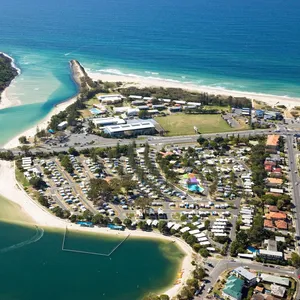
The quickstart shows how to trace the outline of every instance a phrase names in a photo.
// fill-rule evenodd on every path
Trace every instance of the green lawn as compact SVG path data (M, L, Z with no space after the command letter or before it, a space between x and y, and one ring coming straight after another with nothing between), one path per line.
M163 128L167 132L166 135L169 136L190 135L195 134L194 127L195 125L198 129L199 133L213 133L220 132L233 131L234 129L229 126L226 121L222 119L221 115L217 114L206 115L204 114L197 114L193 115L191 114L177 113L169 116L163 117L156 117L155 119Z

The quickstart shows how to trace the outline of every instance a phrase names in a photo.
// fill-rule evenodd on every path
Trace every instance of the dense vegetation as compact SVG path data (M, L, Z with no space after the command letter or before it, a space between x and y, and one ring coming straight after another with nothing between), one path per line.
M11 63L11 59L7 57L2 54L0 54L0 93L7 87L14 78L18 74L16 69L12 67ZM0 94L0 98L1 100L1 96Z
M134 95L139 95L145 97L153 97L157 99L160 98L166 98L174 100L180 100L192 102L199 102L203 105L229 106L234 107L251 107L251 100L247 98L243 97L236 97L203 93L194 92L185 90L178 88L149 87L140 89L136 87L129 87L127 88L120 88L119 90L121 94L125 96Z

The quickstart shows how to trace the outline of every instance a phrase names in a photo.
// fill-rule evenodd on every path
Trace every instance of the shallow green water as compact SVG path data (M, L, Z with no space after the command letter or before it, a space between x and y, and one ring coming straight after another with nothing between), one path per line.
M42 230L31 226L25 227L18 225L0 222L0 276L1 280L0 295L1 300L10 300L65 299L79 300L88 299L127 300L139 299L151 291L161 291L174 282L179 265L183 255L173 243L159 241L130 238L123 243L110 257L105 257L67 252L61 251L63 232ZM124 238L110 238L106 236L98 236L90 234L83 234L76 232L67 232L65 247L78 250L105 253L109 252ZM1 207L5 203L2 198Z

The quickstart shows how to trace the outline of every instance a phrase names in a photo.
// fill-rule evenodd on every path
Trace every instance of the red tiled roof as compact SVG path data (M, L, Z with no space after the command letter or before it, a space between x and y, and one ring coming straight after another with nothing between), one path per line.
M269 208L269 212L278 212L279 211L277 207L275 206L270 205Z
M279 229L287 230L288 227L287 222L286 222L282 220L277 220L279 221L275 221L275 226Z
M265 169L264 167L265 171L270 172L272 171L272 166L270 165L265 165Z
M274 228L274 226L271 220L264 220L264 227L269 228Z
M278 212L271 212L268 214L266 216L267 219L285 220L287 217L286 213L280 211Z

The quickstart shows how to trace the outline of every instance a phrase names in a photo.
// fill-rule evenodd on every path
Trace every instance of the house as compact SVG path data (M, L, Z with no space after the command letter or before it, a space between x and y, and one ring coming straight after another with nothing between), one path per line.
M260 118L260 119L264 117L264 110L261 110L259 109L255 111L255 114L256 118Z
M173 113L180 112L182 111L182 107L180 106L171 106L173 107L169 107L169 112Z
M282 185L283 181L281 178L275 178L269 177L266 179L266 183L267 187L280 187Z
M280 210L276 207L278 206L273 206L271 204L268 208L270 213L271 212L277 212ZM271 190L273 189L269 190L272 192Z
M266 219L273 220L286 220L287 218L287 214L283 212L279 211L277 212L270 212L270 213L265 215L266 217Z
M261 286L256 286L254 290L254 293L261 293L261 295L264 291L264 286L260 287Z
M267 250L272 251L277 251L277 244L276 240L267 239L269 240L265 240L264 243L265 244L267 245Z
M141 100L134 100L136 101L132 101L131 103L134 107L135 106L145 105L145 101Z
M129 108L130 107L114 107L113 110L114 114L118 114L120 115L127 112Z
M286 288L282 286L278 285L277 286L274 282L270 287L271 287L271 294L274 296L281 298L283 298L286 292Z
M279 140L280 136L278 135L268 135L267 141L266 144L266 152L268 153L272 153L276 154L278 150L279 142Z
M127 111L127 116L129 117L138 116L140 109L138 108L129 108Z
M280 260L284 258L283 255L283 253L278 251L274 251L266 250L261 249L260 251L259 249L258 255L264 259L273 260Z
M269 283L274 284L274 283L278 285L288 287L290 285L290 281L289 279L285 277L281 277L268 274L262 273L261 276L262 281L265 282Z
M110 94L106 95L98 96L98 100L101 101L102 104L114 104L122 102L124 98L122 95L118 94Z
M275 223L275 227L280 230L288 230L288 223L286 221L282 220L279 220L274 222Z
M241 300L242 298L242 290L244 285L244 281L241 279L237 277L232 275L233 276L228 277L224 288L222 291L222 295L224 298L228 298L231 300Z
M63 130L67 128L68 124L68 122L66 121L64 121L62 122L57 125L57 129L59 130Z
M144 98L142 96L136 95L129 95L129 97L128 98L132 100L134 99L135 100L141 100Z
M233 274L239 278L243 279L248 286L251 286L256 284L257 280L255 275L244 268L242 267L238 267L232 271Z

